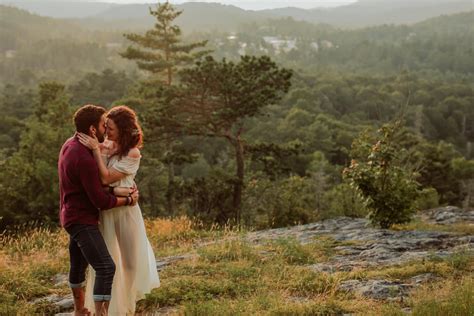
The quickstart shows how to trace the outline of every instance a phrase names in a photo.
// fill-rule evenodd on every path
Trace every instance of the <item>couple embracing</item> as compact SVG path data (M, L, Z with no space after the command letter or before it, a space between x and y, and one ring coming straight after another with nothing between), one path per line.
M75 135L66 141L60 151L58 166L60 185L60 222L70 236L69 250L70 256L69 282L73 293L75 309L73 315L133 315L135 311L136 301L142 298L154 288L159 287L160 283L153 251L147 238L143 218L138 204L139 194L134 181L141 157L140 153L143 137L135 112L126 106L117 106L107 112L104 108L93 105L86 105L77 110L73 118L76 129ZM91 268L86 277L86 269L90 264Z

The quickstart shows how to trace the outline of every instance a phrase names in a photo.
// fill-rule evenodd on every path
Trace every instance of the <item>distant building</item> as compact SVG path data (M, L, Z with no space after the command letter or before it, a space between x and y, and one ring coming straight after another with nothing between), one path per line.
M319 50L319 46L317 42L312 42L310 45L313 49L317 51Z
M237 38L238 37L234 34L232 34L226 37L228 38L226 39L231 40L236 40Z
M246 53L247 43L245 43L239 42L239 46L238 53L240 55L245 55Z
M416 37L417 34L415 32L411 32L407 35L406 39L409 40L410 40Z
M333 48L334 46L335 45L331 42L327 40L323 40L322 39L321 44L324 48Z
M16 54L16 50L8 50L6 51L5 52L5 57L8 58L14 58Z
M289 40L282 39L278 37L268 36L264 36L263 39L268 44L272 45L276 52L282 52L280 51L288 52L292 50L297 48L296 44L296 40L293 39Z

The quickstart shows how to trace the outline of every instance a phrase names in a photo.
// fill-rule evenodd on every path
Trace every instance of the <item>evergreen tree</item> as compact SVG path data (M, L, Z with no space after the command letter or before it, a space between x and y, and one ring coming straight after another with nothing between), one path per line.
M175 128L174 132L181 134L225 138L234 150L236 166L236 179L233 191L233 205L235 220L240 223L240 213L245 170L245 143L244 137L246 119L262 114L266 106L276 103L289 90L292 72L284 68L280 68L267 56L258 57L244 55L238 63L230 62L223 60L219 62L210 57L206 57L202 62L198 62L195 67L183 70L179 75L182 83L181 96L175 100L180 107L181 112L174 115L173 119Z
M170 108L169 100L175 95L176 73L179 68L192 64L197 59L209 52L202 50L195 52L194 51L205 46L207 41L184 44L181 38L181 28L173 22L181 15L183 11L178 11L168 1L162 4L158 3L155 9L150 8L150 14L157 19L153 29L147 31L144 35L138 34L125 34L126 38L136 45L129 46L125 52L121 53L122 57L136 61L139 68L151 74L150 78L141 84L139 91L139 100L135 100L143 107L141 115L146 129L152 132L146 136L155 144L155 148L165 147L166 152L162 156L161 161L168 166L167 206L169 214L173 214L175 207L174 203L176 189L174 165L182 161L184 156L175 153L174 149L177 144L177 137L166 137L166 129L161 129L170 121L165 119L178 109Z

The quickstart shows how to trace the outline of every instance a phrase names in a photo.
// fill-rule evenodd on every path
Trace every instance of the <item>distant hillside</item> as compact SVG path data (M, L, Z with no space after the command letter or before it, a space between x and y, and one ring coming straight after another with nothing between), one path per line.
M125 40L120 32L89 31L70 20L58 19L36 15L17 8L0 5L0 85L7 82L11 83L22 78L23 82L35 81L43 78L62 80L66 78L77 77L81 73L89 71L99 71L110 66L114 59L120 60L116 52L120 42Z
M22 0L0 0L0 4L5 5L12 5L39 15L60 18L82 18L97 14L117 5L112 3L88 2L73 0L36 0L32 1Z
M261 11L272 15L285 16L290 16L299 20L303 20L315 23L327 23L333 25L345 27L361 27L373 25L388 24L402 24L419 22L426 19L444 14L450 14L472 10L473 6L472 0L370 0L360 0L355 3L335 8L306 10L293 8L278 9Z
M52 39L61 37L65 37L69 35L78 35L82 32L80 27L68 21L39 16L17 8L1 5L0 6L1 17L0 22L0 51L13 50L18 48L25 43L42 39Z
M262 13L255 11L247 11L231 5L226 5L214 3L190 3L180 5L176 5L177 9L182 10L183 14L175 21L187 32L198 31L204 31L216 29L223 31L235 31L240 24L260 21L267 18L274 17L270 14ZM139 28L149 28L152 24L154 20L149 13L149 7L153 7L156 5L140 4L130 4L128 5L116 6L89 18L93 21L100 23L103 21L110 27L114 23L115 27L123 29L130 28L134 29Z
M269 55L276 61L291 68L310 72L325 69L338 69L342 71L362 71L377 74L398 73L402 70L419 71L432 70L457 73L472 76L474 72L474 64L472 60L472 44L474 40L474 29L471 24L474 19L474 11L445 15L410 25L383 25L354 29L339 28L286 18L274 19L255 24L243 25L239 31L229 38L228 34L200 34L200 39L209 39L215 54L218 58L236 59L243 54L257 55L264 54Z
M183 15L177 21L184 31L206 31L210 30L229 31L236 31L239 24L246 23L259 22L269 18L288 17L313 23L323 23L341 27L363 27L384 24L397 24L414 23L444 14L450 14L472 10L473 6L472 0L360 0L355 3L334 8L318 9L309 9L287 8L256 11L244 10L234 6L214 3L192 2L177 5L177 9L184 10ZM33 2L22 0L0 0L0 3L8 3L41 15L68 18L79 18L83 20L85 26L96 29L117 29L124 30L148 28L153 21L149 14L149 6L155 4L129 4L123 5L95 2L37 0Z

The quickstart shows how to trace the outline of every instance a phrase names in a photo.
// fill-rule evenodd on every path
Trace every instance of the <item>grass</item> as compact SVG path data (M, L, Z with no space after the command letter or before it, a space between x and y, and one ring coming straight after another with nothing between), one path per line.
M418 218L417 218L406 224L402 224L394 225L391 229L398 230L403 230L412 231L410 230L447 232L465 235L474 235L474 225L469 223L459 223L443 225L427 223Z
M433 254L424 260L409 262L400 266L369 268L331 274L316 272L309 267L313 264L330 261L331 257L341 253L334 247L351 244L338 242L327 236L321 236L306 244L301 244L294 238L279 239L260 244L254 244L246 240L242 232L224 226L205 229L199 223L183 218L146 220L146 228L157 258L179 254L194 254L187 259L173 263L160 272L162 285L137 304L138 312L149 313L165 309L177 315L341 315L345 314L366 315L404 315L403 307L413 309L413 315L472 315L473 280L474 262L472 253L463 249L443 259ZM53 314L58 311L49 303L30 303L35 299L53 294L66 295L70 293L66 284L53 285L54 275L68 273L67 234L61 230L55 231L42 228L32 228L24 234L19 233L14 236L0 235L0 315L14 315ZM341 281L353 279L366 280L373 279L406 280L422 273L432 273L440 279L416 289L405 302L390 303L368 299L338 290Z

